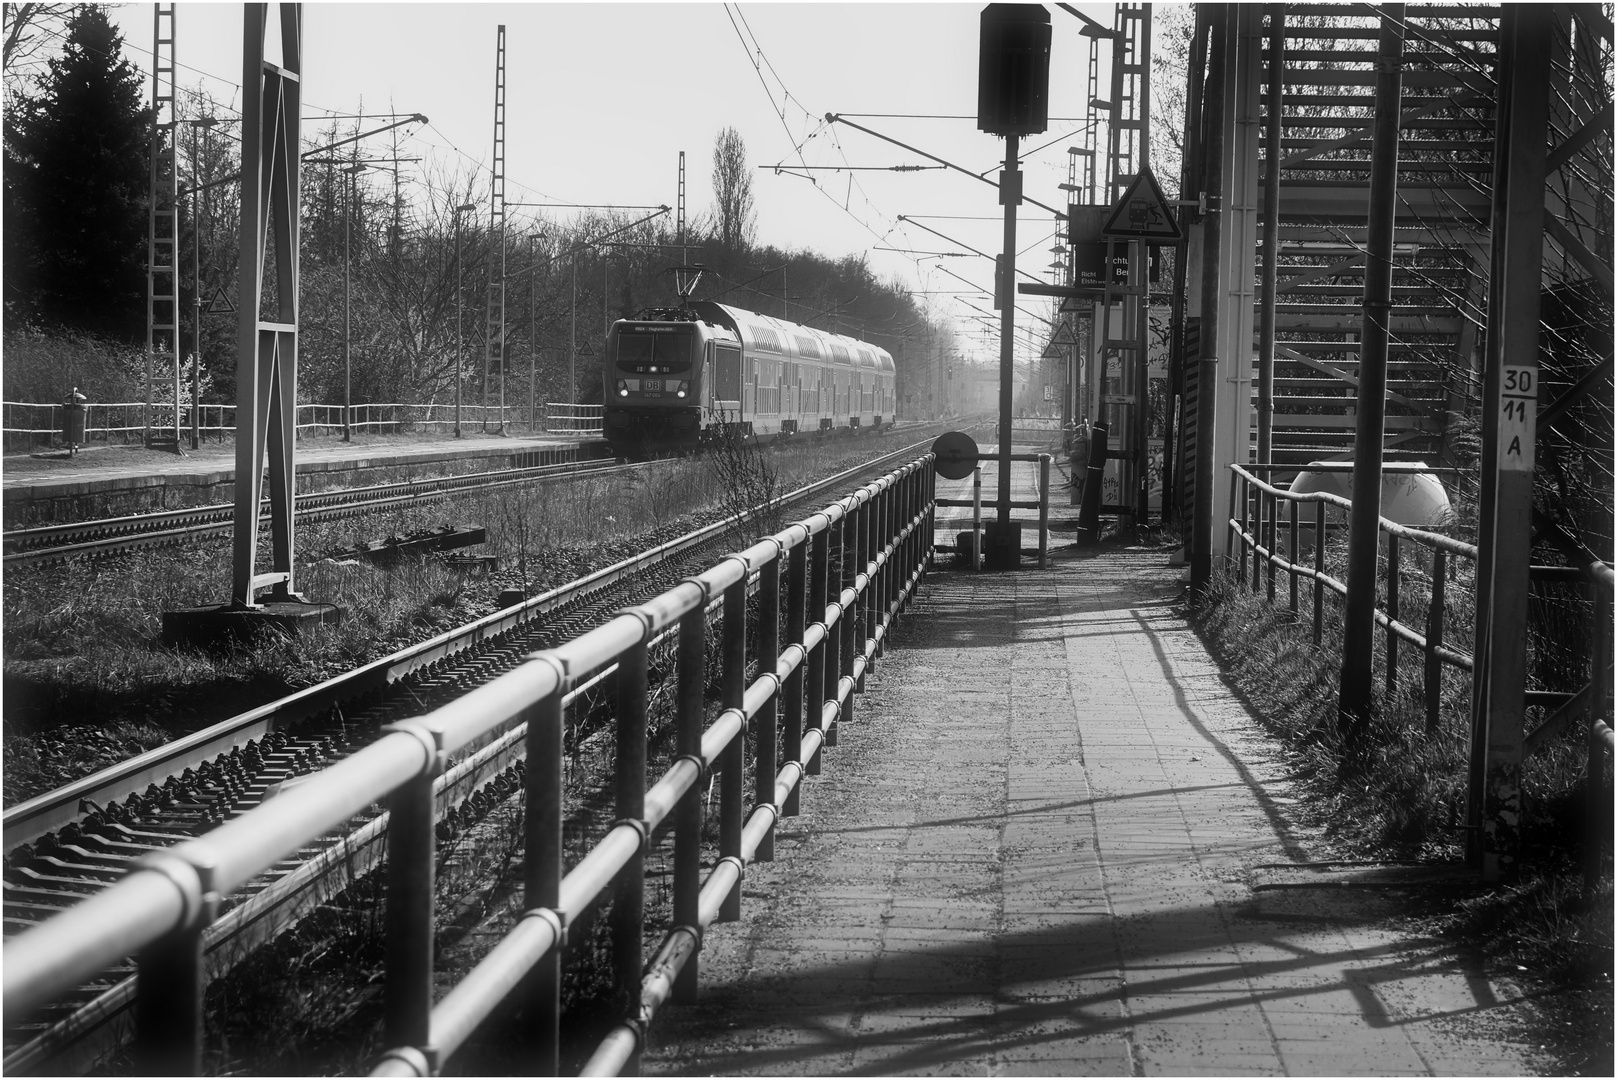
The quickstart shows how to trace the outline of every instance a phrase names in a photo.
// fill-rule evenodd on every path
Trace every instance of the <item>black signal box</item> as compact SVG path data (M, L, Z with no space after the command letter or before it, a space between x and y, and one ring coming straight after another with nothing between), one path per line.
M995 3L984 7L980 19L979 90L978 128L986 133L1004 136L1044 133L1048 125L1049 74L1052 32L1049 12L1040 4Z

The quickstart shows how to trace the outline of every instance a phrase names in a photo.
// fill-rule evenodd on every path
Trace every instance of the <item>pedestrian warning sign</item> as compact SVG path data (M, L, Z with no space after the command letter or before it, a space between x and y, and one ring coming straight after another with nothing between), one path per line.
M1116 205L1111 210L1102 228L1102 235L1109 238L1165 242L1178 241L1183 235L1174 219L1167 201L1150 170L1147 166L1138 173Z

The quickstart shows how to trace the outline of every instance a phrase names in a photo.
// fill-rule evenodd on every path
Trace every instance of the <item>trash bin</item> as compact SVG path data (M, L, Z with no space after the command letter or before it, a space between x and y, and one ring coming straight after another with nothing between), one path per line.
M70 456L85 440L85 403L87 399L74 387L63 404L62 436L70 451Z

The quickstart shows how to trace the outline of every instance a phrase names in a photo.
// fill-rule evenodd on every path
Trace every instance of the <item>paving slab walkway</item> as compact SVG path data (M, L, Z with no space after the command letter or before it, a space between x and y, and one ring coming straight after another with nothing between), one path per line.
M1522 1075L1547 1067L1535 1047L1513 1039L1519 990L1487 980L1476 963L1444 943L1399 930L1384 896L1362 889L1255 890L1263 866L1304 858L1287 810L1293 799L1277 749L1232 694L1177 607L1180 587L1166 551L1126 550L1090 557L1058 549L1049 570L985 575L950 570L933 574L804 797L802 816L782 821L773 862L748 869L741 922L714 926L702 954L701 1001L665 1007L650 1031L645 1074L810 1075Z

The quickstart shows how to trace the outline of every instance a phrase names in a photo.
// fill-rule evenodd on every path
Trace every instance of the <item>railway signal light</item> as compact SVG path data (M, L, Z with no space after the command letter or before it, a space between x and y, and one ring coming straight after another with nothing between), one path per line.
M980 31L978 128L985 132L1006 137L1040 133L1047 130L1049 71L1052 32L1049 13L1039 4L989 3L981 12Z

